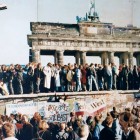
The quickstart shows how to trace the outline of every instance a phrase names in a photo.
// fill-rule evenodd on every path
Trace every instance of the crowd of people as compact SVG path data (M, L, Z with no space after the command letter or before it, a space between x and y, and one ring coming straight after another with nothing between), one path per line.
M134 66L129 67L124 64L119 66L119 68L117 68L115 64L111 64L103 66L100 64L95 64L91 63L90 65L86 64L84 65L70 64L62 66L55 64L48 63L46 66L42 67L40 63L33 63L35 62L27 64L24 68L18 64L15 65L11 64L10 66L2 65L0 67L0 85L1 93L4 95L8 94L12 95L15 94L19 94L51 92L60 92L87 91L110 90L138 90L140 87L140 67Z
M33 117L29 119L27 115L23 114L12 114L8 117L9 116L0 116L0 140L140 140L140 115L139 117L134 115L134 111L135 107L131 112L130 108L126 108L124 112L118 112L116 108L114 106L113 109L110 113L109 111L104 119L103 116L100 112L94 116L88 116L84 121L83 116L79 115L77 115L73 112L70 113L70 117L68 122L48 122L43 118L42 118L38 112L35 113Z

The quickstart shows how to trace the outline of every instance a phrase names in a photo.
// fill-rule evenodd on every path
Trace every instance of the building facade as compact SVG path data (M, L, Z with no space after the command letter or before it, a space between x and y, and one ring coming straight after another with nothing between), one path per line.
M85 64L86 62L86 56L100 56L101 58L101 62L104 66L104 64L108 64L109 62L113 63L114 61L114 56L118 56L121 65L123 63L130 66L132 65L133 67L133 57L135 57L137 62L137 65L140 65L140 29L135 27L115 27L113 24L109 23L105 23L89 21L81 21L76 24L49 23L45 22L31 22L31 28L32 34L27 36L28 38L28 43L31 48L30 49L30 53L29 60L32 62L41 62L40 55L54 55L55 63L57 63L63 65L64 54L65 55L70 55L75 56L75 62L78 64Z

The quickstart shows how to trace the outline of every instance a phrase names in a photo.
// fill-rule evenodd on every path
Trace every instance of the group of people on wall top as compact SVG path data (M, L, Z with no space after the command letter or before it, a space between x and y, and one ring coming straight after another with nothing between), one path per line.
M84 65L70 64L62 66L58 64L53 64L49 63L45 66L43 67L42 68L41 63L36 63L32 62L23 67L22 66L18 64L14 65L12 64L8 66L4 65L0 65L0 87L1 91L0 91L2 95L25 94L35 93L52 92L72 92L87 91L110 90L139 90L140 86L140 66L136 67L138 66L129 67L124 64L119 66L119 68L117 68L115 64L111 64L103 66L100 64L95 64L91 63L90 65L86 64Z

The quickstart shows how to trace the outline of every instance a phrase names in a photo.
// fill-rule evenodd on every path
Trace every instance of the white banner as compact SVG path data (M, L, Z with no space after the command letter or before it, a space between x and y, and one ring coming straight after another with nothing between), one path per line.
M91 114L95 113L95 112L100 110L106 107L106 103L104 99L95 99L93 100L88 102L82 101L77 101L74 103L75 111L76 112L88 112L86 113Z
M100 110L106 107L106 103L104 99L94 99L94 100L86 104L86 109L89 114L95 113L95 112Z
M32 117L33 116L35 112L39 112L41 116L43 116L48 120L46 121L53 122L67 122L69 118L70 112L70 110L69 103L51 102L47 102L43 101L45 102L30 102L15 104L7 104L6 107L6 115L15 114L21 113L22 114L26 114L30 117ZM106 107L106 104L104 99L95 99L87 102L83 101L75 101L74 104L74 110L76 113L81 112L85 112L89 114L95 113L95 112L100 110Z
M41 116L45 116L46 114L46 106L47 102L43 101L44 102L38 102L37 108L37 112L39 112Z
M3 115L5 114L5 110L6 106L4 104L0 104L0 114Z
M27 103L11 104L7 104L6 107L6 115L8 115L9 116L12 112L12 114L16 114L20 113L22 114L26 114L31 118L34 114L35 112L39 112L41 116L42 116L46 117L47 121L52 122L64 122L68 121L69 115L70 115L70 111L69 104L68 103L64 103L56 102L58 103L52 102L54 103L44 102L27 102Z
M14 114L18 114L18 113L22 114L26 114L30 117L32 117L34 113L38 111L37 109L37 105L39 105L35 102L31 102L27 103L29 102L25 103L13 104L7 104L6 107L6 115L8 115L8 117L11 113Z
M70 114L70 110L69 105L68 103L62 103L58 102L56 103L47 103L46 108L46 117L48 122L67 122Z

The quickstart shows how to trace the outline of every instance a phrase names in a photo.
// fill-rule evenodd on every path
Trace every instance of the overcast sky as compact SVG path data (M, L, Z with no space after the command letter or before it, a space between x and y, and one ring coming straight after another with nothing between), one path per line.
M81 17L85 16L85 14L89 9L89 1L91 0L38 0L38 15L37 12L37 0L1 0L0 3L5 3L9 9L1 11L0 12L0 64L10 64L12 63L16 64L17 63L24 64L28 63L29 59L29 47L27 43L27 34L31 34L30 29L30 22L42 21L43 22L48 22L71 23L76 23L76 17L77 15ZM100 21L104 22L108 22L112 23L117 26L126 26L131 23L132 16L131 15L132 8L131 7L130 0L96 0L96 5L97 13L98 11L100 17ZM133 17L133 25L139 27L140 27L140 14L139 16L140 10L140 0L135 0L134 6Z

